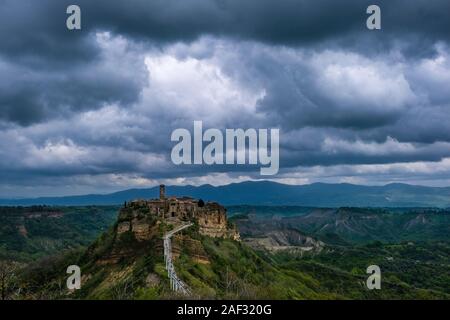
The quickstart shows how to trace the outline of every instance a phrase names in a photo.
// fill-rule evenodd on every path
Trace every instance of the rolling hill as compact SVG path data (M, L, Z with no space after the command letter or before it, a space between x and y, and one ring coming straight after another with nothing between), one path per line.
M294 230L307 235L313 235L328 244L343 245L357 245L380 241L386 243L393 243L405 241L448 241L450 232L450 210L428 209L410 209L403 211L399 209L392 209L388 210L377 208L341 208L335 209L311 208L309 212L295 215L283 215L283 209L278 207L279 213L275 212L276 207L271 207L273 211L272 215L262 214L259 207L240 208L240 214L235 215L231 218L237 225L243 237L264 237L273 232L283 232Z
M168 194L188 196L217 201L224 205L238 205L242 204L257 205L276 205L322 207L340 207L344 206L361 207L450 207L450 187L430 187L401 184L390 184L383 186L367 186L348 184L331 184L317 183L306 185L288 185L267 181L250 181L220 186L205 185L199 186L168 186ZM131 200L139 198L158 198L158 187L142 189L131 189L109 194L96 194L60 197L52 197L21 199L0 199L0 205L6 206L29 205L57 205L70 206L93 205L119 205Z

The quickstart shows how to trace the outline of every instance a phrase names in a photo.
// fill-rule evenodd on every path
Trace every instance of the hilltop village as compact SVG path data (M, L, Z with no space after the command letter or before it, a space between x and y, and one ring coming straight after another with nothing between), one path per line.
M135 200L128 203L122 209L119 215L119 220L116 233L120 234L131 230L134 233L137 240L145 240L149 231L150 226L148 219L157 219L160 223L162 222L176 226L188 222L193 222L198 225L200 234L212 237L227 238L239 240L240 236L236 229L228 224L225 207L215 202L206 202L188 197L183 197L179 198L174 196L166 197L164 185L160 185L159 199L143 200Z

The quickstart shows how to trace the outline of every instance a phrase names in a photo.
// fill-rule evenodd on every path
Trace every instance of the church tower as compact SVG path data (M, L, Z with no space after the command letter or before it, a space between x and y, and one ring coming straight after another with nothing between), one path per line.
M163 184L161 184L159 188L160 200L164 200L165 198L165 185Z

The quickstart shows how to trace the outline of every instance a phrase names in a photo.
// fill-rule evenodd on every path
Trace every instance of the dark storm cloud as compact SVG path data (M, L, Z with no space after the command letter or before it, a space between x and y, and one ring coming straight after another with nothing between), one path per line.
M239 53L240 58L223 59L223 70L240 78L243 84L249 79L265 89L265 96L257 102L257 111L263 113L268 121L267 125L277 125L288 131L304 127L343 128L359 131L396 124L402 117L414 101L414 94L402 70L398 69L396 64L390 65L389 56L384 56L375 60L351 52L339 51L317 52L313 50L273 50L254 45L226 48Z
M221 36L284 45L305 45L342 47L367 53L386 50L386 46L394 45L415 55L435 53L431 45L438 40L448 41L450 22L442 12L450 12L450 3L444 0L432 1L377 1L382 9L383 28L381 32L368 32L365 27L365 9L373 2L348 0L340 1L322 0L318 1L296 0L277 1L271 0L253 0L243 1L223 0L151 1L147 0L115 1L98 0L60 1L49 0L37 1L26 0L22 1L2 0L0 15L1 26L0 31L0 60L29 70L13 69L2 72L2 81L8 81L8 87L0 84L0 118L25 125L75 109L98 108L106 103L117 102L125 104L136 101L142 85L118 74L111 78L109 72L99 72L97 76L86 76L88 69L95 71L95 63L101 63L101 50L92 33L105 30L156 45L178 41L191 41L203 35ZM65 27L67 5L76 3L82 7L83 31L70 33ZM40 72L33 82L14 82L16 72ZM85 76L78 75L71 79L55 80L51 72L69 75L73 70L86 68ZM384 113L371 118L373 122L389 122ZM353 123L363 124L365 120L356 114ZM327 117L323 119L314 119L320 122L335 121ZM94 88L93 83L98 83L100 87ZM308 98L299 96L293 99L303 99Z
M423 41L449 40L450 21L442 12L450 12L450 3L445 0L430 1L384 0L375 1L363 0L343 0L339 1L325 0L312 1L306 0L248 0L244 1L224 0L188 0L181 2L176 0L156 1L141 0L127 1L112 1L102 0L94 2L85 0L77 1L85 10L87 28L104 28L124 34L161 41L175 41L192 40L202 35L228 36L271 43L292 45L310 43L336 38L345 39L348 45L352 45L347 35L384 41L392 40L399 37L413 35ZM372 4L377 4L382 8L383 28L382 37L376 33L368 34L365 24L367 16L365 12L367 7ZM357 45L357 38L353 38L353 47Z
M119 1L97 0L60 1L48 0L37 1L25 0L21 1L3 0L0 14L2 25L0 32L3 40L0 46L3 53L24 55L43 54L49 55L55 59L91 57L95 52L95 47L84 38L87 33L101 29L156 42L191 41L203 35L223 36L288 45L315 43L328 39L342 40L344 45L358 47L358 40L370 45L366 52L381 44L363 41L372 40L383 42L406 37L409 43L415 38L421 41L423 46L439 40L448 41L450 24L448 17L444 13L450 11L450 3L445 0L428 1L386 0L373 1L365 0L320 0L316 1L302 0L248 0L244 1L226 0L141 0ZM65 27L65 10L69 4L79 4L82 9L83 32L69 32ZM367 32L365 21L367 17L366 8L373 3L382 7L382 32ZM410 50L425 51L425 47Z
M13 122L22 125L28 125L56 117L69 116L74 113L86 110L97 109L109 103L117 103L125 106L137 101L146 77L146 69L142 62L128 60L127 55L135 49L131 47L121 48L118 56L114 58L115 48L104 48L95 33L69 32L65 26L66 14L66 7L61 1L15 1L5 0L0 3L1 8L0 13L0 75L0 120ZM117 65L119 57L128 65Z
M145 73L145 68L135 68L136 74L119 73L114 65L110 62L94 61L76 68L68 67L63 71L57 70L38 70L27 67L4 63L0 62L0 71L2 75L0 79L0 119L26 125L56 117L67 116L74 112L80 112L86 110L99 108L108 103L119 103L125 105L136 101L140 91Z
M135 186L162 178L171 179L186 177L206 182L216 181L215 173L258 178L259 166L173 166L170 161L170 133L177 128L192 129L192 120L204 120L205 127L226 128L277 127L281 128L281 173L285 178L300 166L314 178L315 166L327 166L331 176L335 165L384 165L425 161L437 163L450 157L449 77L450 2L446 0L427 1L305 0L132 0L128 1L54 0L0 0L0 192L14 193L14 185L26 186L44 184L56 191L65 184L77 188L81 185L107 185ZM82 10L82 30L74 32L65 29L66 9L69 4L79 4ZM366 7L376 3L382 8L382 31L366 30ZM347 167L334 175L354 174ZM396 167L395 175L400 176L406 172Z
M25 0L18 1L10 0L1 0L0 5L0 36L2 40L0 44L0 55L5 58L9 58L22 64L26 63L34 65L43 64L45 68L56 66L67 68L67 62L74 64L80 61L91 61L98 53L98 49L90 36L85 33L68 31L64 24L67 18L65 1L45 0L41 1Z

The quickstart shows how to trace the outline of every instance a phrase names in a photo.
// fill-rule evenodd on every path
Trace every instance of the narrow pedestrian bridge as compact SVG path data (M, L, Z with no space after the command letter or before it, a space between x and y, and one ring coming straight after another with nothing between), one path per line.
M193 225L193 223L187 223L181 225L166 233L163 238L164 246L164 253L165 265L168 275L170 281L171 289L176 292L179 292L185 295L191 295L191 292L186 284L182 280L178 278L173 264L171 239L173 235Z

